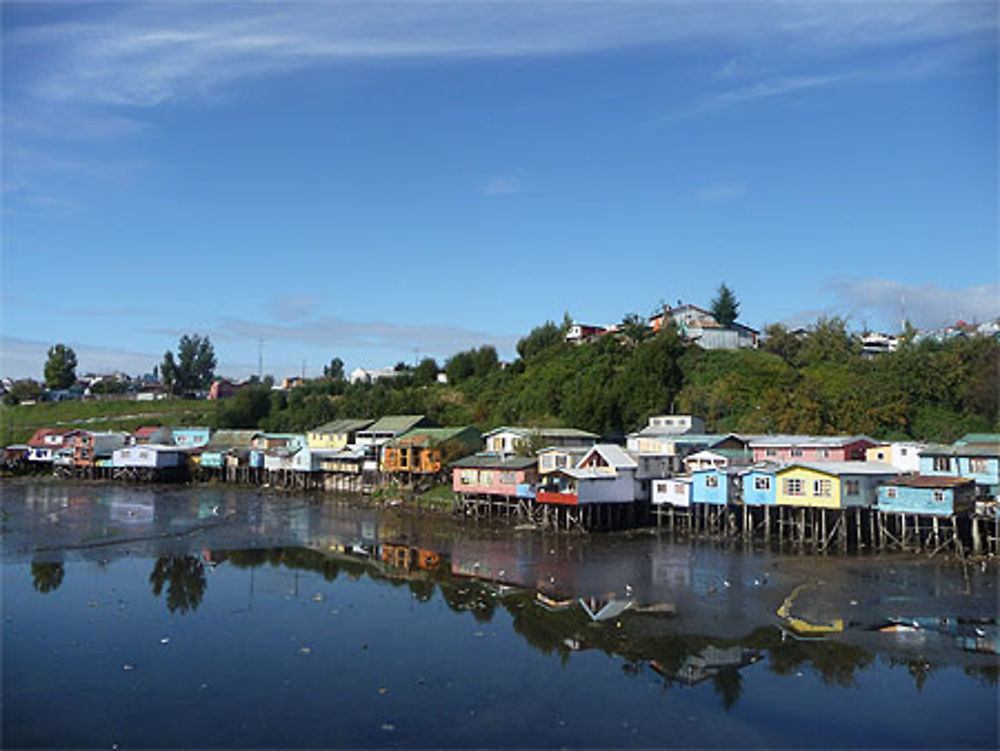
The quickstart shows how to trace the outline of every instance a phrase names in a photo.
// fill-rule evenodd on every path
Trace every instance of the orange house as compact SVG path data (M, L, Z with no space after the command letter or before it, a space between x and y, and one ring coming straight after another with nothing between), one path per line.
M407 432L383 447L381 466L382 472L417 474L436 474L442 470L444 449L447 444L454 444L470 453L475 452L481 446L481 433L473 427L459 428L417 428Z

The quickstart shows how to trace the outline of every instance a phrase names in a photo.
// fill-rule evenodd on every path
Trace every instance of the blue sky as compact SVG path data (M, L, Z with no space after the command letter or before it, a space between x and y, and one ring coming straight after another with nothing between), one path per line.
M999 315L997 191L997 8L993 2L622 2L4 3L2 375L40 377L47 347L62 341L77 351L81 370L148 372L185 332L211 336L222 373L239 377L255 372L262 345L265 373L318 375L334 355L353 366L379 367L490 343L509 358L516 338L547 319L607 323L678 300L707 306L723 280L737 292L745 324L808 323L821 314L849 316L853 325L896 330L902 310L921 327Z

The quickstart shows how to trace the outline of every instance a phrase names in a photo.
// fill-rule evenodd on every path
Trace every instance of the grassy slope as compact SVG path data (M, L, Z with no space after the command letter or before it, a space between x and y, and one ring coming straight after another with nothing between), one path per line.
M171 399L162 401L146 402L122 400L46 403L0 408L0 440L4 445L26 442L38 427L81 427L93 430L133 430L144 425L204 425L209 423L214 411L214 403L203 401Z

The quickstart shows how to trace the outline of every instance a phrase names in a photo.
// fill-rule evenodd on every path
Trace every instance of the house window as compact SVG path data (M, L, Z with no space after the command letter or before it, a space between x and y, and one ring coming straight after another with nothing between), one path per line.
M551 455L544 455L541 460L541 464L542 468L547 470L552 469L555 465L555 458Z
M908 454L908 449L906 448L900 448L900 452L901 456L907 456Z
M897 499L897 488L893 487L887 487L885 492L887 499Z
M819 479L813 481L813 496L816 497L829 498L832 494L832 482L828 479Z
M785 494L791 496L800 496L804 495L804 491L803 480L799 478L785 478L783 484Z
M800 448L792 448L789 454L793 457L803 457L803 450Z
M829 449L823 448L817 450L817 456L820 458L829 458L830 454Z
M674 483L674 490L675 494L682 495L686 494L686 488L685 484L681 483Z
M476 483L477 471L475 470L466 469L461 471L460 478L460 483L463 485L472 485Z
M500 484L505 485L512 485L516 484L517 480L517 472L501 472L499 478Z
M849 496L858 496L860 493L860 484L859 480L849 480L845 480L845 494ZM891 489L894 493L896 489ZM895 497L894 495L890 497Z
M668 484L665 482L656 482L656 494L663 494L667 493L668 489Z
M985 474L987 471L987 460L980 458L969 458L969 472L973 474Z
M770 449L766 449L765 452L765 456L770 457L776 457L777 455L777 450L772 448Z
M706 477L705 483L707 488L718 488L718 477L714 475L710 475Z
M936 502L944 502L946 499L946 493L942 490L933 490L933 500Z
M555 461L555 466L559 468L566 468L568 461L568 457L564 455L557 455L554 457Z
M886 457L886 453L880 451L876 453L876 459L879 461L885 461Z
M489 485L493 484L493 471L479 471L479 484L484 485Z
M769 491L771 488L771 477L756 477L754 480L754 489L760 491Z
M934 471L943 472L950 472L951 468L950 457L933 457L933 467Z

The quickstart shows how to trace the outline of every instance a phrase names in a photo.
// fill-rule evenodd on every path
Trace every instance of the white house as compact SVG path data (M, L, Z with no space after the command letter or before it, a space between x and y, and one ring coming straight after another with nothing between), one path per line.
M395 378L399 373L393 368L371 369L365 369L359 367L352 371L349 376L349 383L354 384L361 382L373 382L382 378Z
M183 449L175 446L151 444L126 446L112 451L112 466L120 468L150 468L157 469L181 466L185 460L185 453Z
M651 502L655 505L668 505L686 508L690 506L692 478L688 476L678 476L676 477L656 480L652 481L652 493Z
M555 447L580 447L587 448L593 445L600 437L596 434L574 428L551 428L513 427L503 426L483 434L486 452L501 454L515 454L519 448L530 445L532 441L539 442L546 446Z
M620 447L612 444L597 444L591 448L575 468L557 470L550 473L545 477L536 495L536 500L541 503L550 503L560 505L578 505L612 503L630 503L636 500L647 500L648 495L637 477L638 463Z
M927 444L918 442L891 442L868 448L865 453L867 462L884 462L890 464L903 473L920 473L920 451L927 448Z

